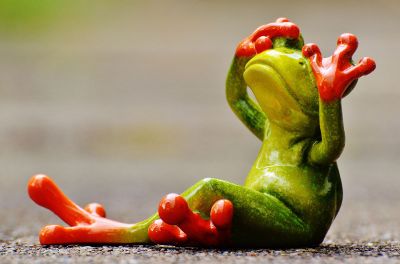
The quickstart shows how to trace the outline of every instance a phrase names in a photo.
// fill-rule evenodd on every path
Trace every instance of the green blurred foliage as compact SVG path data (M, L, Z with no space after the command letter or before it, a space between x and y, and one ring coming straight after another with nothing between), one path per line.
M62 1L46 0L2 0L0 3L0 32L12 34L34 32L42 31L47 28L51 27L52 23L63 13L63 9L65 8L66 2Z
M111 9L120 7L120 2L106 1L101 0L95 1L73 0L0 0L0 34L6 34L12 36L17 36L22 37L31 35L42 34L53 30L57 30L65 24L72 23L78 28L80 23L89 19L101 13L112 11Z

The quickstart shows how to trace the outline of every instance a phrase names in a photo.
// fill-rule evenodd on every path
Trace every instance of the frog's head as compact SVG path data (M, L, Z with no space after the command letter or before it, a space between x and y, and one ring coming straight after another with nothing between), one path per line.
M312 133L318 122L319 96L315 78L309 60L303 56L302 49L304 42L297 25L291 22L286 18L278 18L276 22L267 24L258 28L238 45L236 52L237 57L249 60L246 65L244 72L244 79L254 94L261 108L267 116L269 121L285 129L295 131L309 131Z
M305 45L297 25L284 18L279 18L276 22L267 24L258 28L248 37L239 44L236 50L236 58L244 59L243 64L247 62L243 72L244 79L254 94L260 106L271 122L287 130L301 132L315 132L319 121L319 99L324 101L339 100L349 94L356 84L359 77L369 74L375 69L375 63L373 59L364 56L356 65L352 60L352 56L357 48L358 42L355 35L348 33L342 34L338 39L336 48L332 56L323 58L317 45L312 43Z
M244 79L254 94L260 106L267 116L270 122L272 122L283 128L290 130L296 130L313 129L318 122L318 114L319 100L318 91L313 73L308 59L303 56L301 50L302 42L301 38L295 42L282 38L274 39L273 47L262 52L253 57L246 65L244 73Z

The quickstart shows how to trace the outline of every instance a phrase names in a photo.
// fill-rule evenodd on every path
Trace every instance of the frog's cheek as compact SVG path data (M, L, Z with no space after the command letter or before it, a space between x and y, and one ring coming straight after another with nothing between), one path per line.
M274 119L274 117L282 119L282 118L289 117L292 111L300 111L299 105L293 97L289 93L286 84L280 75L271 66L257 63L255 64L248 65L244 73L244 78L247 84L253 92L259 104L270 119Z

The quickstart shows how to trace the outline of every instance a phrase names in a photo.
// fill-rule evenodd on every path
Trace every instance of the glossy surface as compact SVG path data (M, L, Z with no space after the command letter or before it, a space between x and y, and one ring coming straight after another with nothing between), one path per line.
M343 150L345 140L340 99L354 88L356 79L371 72L375 67L373 60L368 58L361 60L360 64L352 66L351 57L357 47L356 38L350 34L344 34L339 39L337 49L332 57L322 60L315 45L308 45L303 48L303 42L301 34L297 39L283 39L279 37L272 40L272 48L259 52L253 52L254 57L235 56L228 74L226 91L229 104L238 117L263 143L257 158L245 182L245 187L273 197L282 202L282 206L265 202L252 210L254 215L262 207L266 214L272 210L286 215L285 220L293 223L289 225L283 223L283 219L276 215L265 218L259 217L261 224L257 228L260 234L266 235L258 241L252 241L258 246L309 246L321 243L332 222L340 209L342 198L342 186L336 161ZM253 101L247 93L248 86L252 91L257 101ZM251 237L247 237L246 243L250 244ZM240 234L243 240L248 234ZM271 235L279 233L279 238ZM249 38L253 40L254 32Z
M229 243L230 234L230 230L233 214L233 204L228 200L219 200L214 203L211 209L210 216L210 220L203 219L200 214L190 210L186 201L182 196L175 194L169 194L160 201L158 212L161 219L154 222L149 228L149 237L154 243L163 244L193 245L214 246L223 245Z
M299 37L300 31L297 25L293 23L289 22L288 18L277 18L276 22L267 24L262 26L258 28L248 37L243 40L238 46L236 50L236 56L241 57L251 57L263 51L271 48L273 44L272 43L273 38L280 37L290 38L295 39Z
M37 175L29 183L28 191L34 201L54 212L72 227L46 226L40 234L41 244L90 243L155 243L185 245L259 247L301 247L317 245L322 242L340 208L342 200L342 186L336 161L343 150L345 140L340 99L354 88L357 78L370 72L376 67L372 59L362 59L358 65L352 66L351 57L357 47L357 40L352 34L344 34L339 38L338 47L332 57L323 59L316 44L305 45L299 29L296 25L283 18L273 23L262 26L239 44L226 80L226 95L229 104L236 116L263 142L258 156L247 177L243 186L212 178L201 180L180 195L170 194L162 199L157 214L139 223L129 225L105 219L105 212L101 206L94 204L82 209L68 199L47 176ZM253 101L246 90L250 87L257 101Z
M105 210L100 204L89 204L83 209L69 199L47 175L36 175L31 178L28 184L28 191L30 198L39 205L44 207L52 211L72 227L64 227L56 225L50 225L45 227L40 231L39 238L41 244L59 244L82 243L122 243L129 242L129 231L132 225L117 222L105 218Z
M351 83L362 76L370 73L375 69L376 65L373 59L365 57L360 60L358 64L354 65L352 63L352 57L358 46L358 41L356 35L345 33L338 38L337 47L333 55L323 59L319 47L315 44L308 44L303 47L303 55L310 59L310 63L314 73L321 98L326 101L330 101L342 98Z
M178 226L174 225L170 225L160 219L156 219L149 227L148 232L149 237L151 241L157 244L180 245L186 244L187 240L187 236Z

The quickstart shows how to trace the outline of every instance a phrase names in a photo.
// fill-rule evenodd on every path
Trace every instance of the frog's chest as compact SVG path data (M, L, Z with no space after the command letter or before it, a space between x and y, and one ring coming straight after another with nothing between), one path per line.
M273 195L290 207L298 212L306 213L311 210L319 210L319 208L324 208L329 204L333 205L336 200L337 193L341 187L340 177L336 163L323 167L315 167L307 165L296 166L284 165L273 165L260 168L254 165L246 181L245 186L255 190Z
M267 167L279 165L279 166L300 167L306 163L307 157L306 153L313 141L312 139L304 139L290 145L292 146L280 145L279 140L269 140L264 142L261 148L257 158L254 164L252 169L263 171Z
M304 139L282 147L279 140L275 140L265 141L253 166L245 182L245 186L263 193L267 193L276 197L288 205L303 203L305 208L311 204L322 202L333 198L340 183L340 178L336 163L325 166L316 167L307 163L307 151L312 143L312 139Z
M339 175L336 164L324 167L315 167L307 165L293 166L295 165L271 165L262 167L258 167L256 163L250 172L249 176L246 181L245 186L264 193L271 193L284 195L289 193L296 196L324 195L329 192L334 182Z

